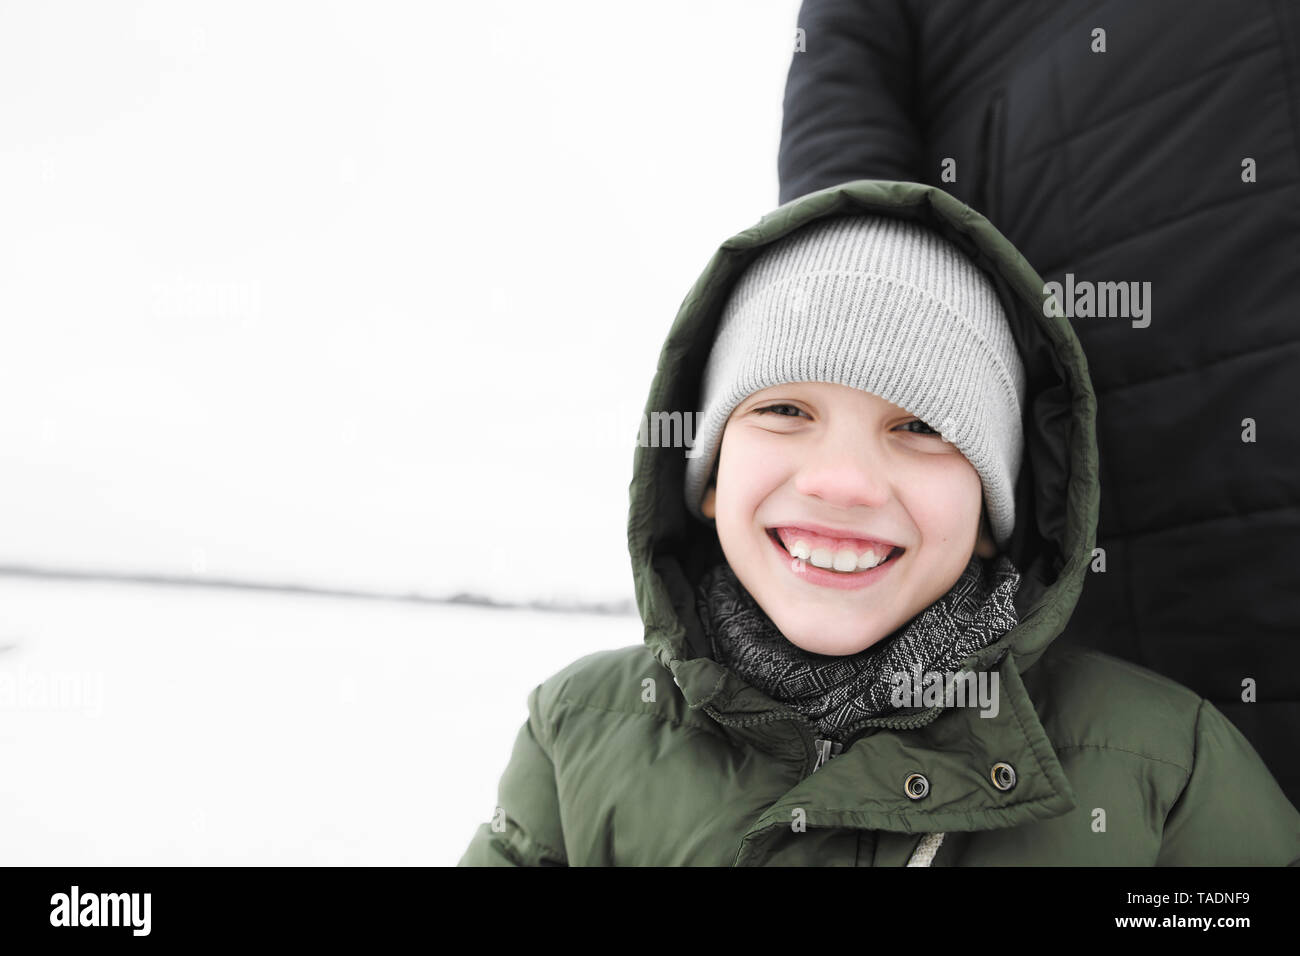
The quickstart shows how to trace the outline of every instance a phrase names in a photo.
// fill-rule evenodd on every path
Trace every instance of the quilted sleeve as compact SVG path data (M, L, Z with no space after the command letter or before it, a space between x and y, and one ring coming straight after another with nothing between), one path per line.
M477 829L458 866L560 866L567 865L548 725L541 705L543 685L539 685L528 696L528 718L518 733L508 764L499 782L497 803L492 820Z
M914 114L915 34L901 0L804 0L798 16L794 50L784 95L784 112L778 158L781 203L822 188L858 178L921 181L922 144Z
M1202 699L1197 712L1194 762L1188 780L1165 820L1161 849L1155 864L1159 866L1247 866L1270 865L1300 866L1300 812L1292 805L1256 751L1231 721L1208 701Z

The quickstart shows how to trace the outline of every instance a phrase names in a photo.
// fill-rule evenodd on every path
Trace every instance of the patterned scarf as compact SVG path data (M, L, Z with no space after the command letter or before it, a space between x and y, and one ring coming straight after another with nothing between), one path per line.
M1001 555L987 561L974 555L952 589L902 627L859 653L842 656L821 655L803 650L785 638L724 561L707 571L696 591L696 606L715 659L770 697L802 713L828 739L839 741L856 722L894 710L892 674L902 672L914 677L934 671L950 673L971 653L997 640L1018 623L1013 601L1021 577L1009 559Z

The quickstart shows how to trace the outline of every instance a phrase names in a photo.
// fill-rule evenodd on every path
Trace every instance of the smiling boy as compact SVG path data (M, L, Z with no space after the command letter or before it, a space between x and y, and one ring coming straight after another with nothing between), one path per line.
M803 195L722 244L684 301L662 351L645 414L703 409L693 449L635 448L627 532L645 645L587 655L537 685L498 789L498 805L470 840L462 865L1300 865L1300 818L1254 750L1216 707L1176 682L1106 655L1060 642L1093 559L1098 502L1095 402L1084 357L1067 319L1044 307L1042 279L987 220L940 189L915 183L858 181ZM997 707L925 696L919 706L898 705L898 676L924 673L977 674L998 691Z
M695 516L714 522L724 559L701 578L697 607L714 658L774 699L802 713L817 730L819 751L832 753L871 718L898 708L895 692L905 674L918 686L927 674L958 671L959 662L1013 628L1019 573L1006 557L995 560L998 536L1006 540L1016 520L1011 490L1024 452L1020 417L1026 375L995 287L981 269L941 235L915 222L880 216L838 216L815 222L763 250L734 287L724 308L703 375L701 421L685 476L686 503ZM990 529L984 499L986 486L999 531ZM701 497L702 477L714 470Z

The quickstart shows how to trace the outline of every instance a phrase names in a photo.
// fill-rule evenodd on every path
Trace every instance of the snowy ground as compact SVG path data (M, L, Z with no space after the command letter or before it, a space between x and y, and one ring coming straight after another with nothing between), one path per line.
M639 619L106 584L0 579L0 865L454 864L495 804L497 783L526 712L526 694L540 681L585 653L643 642Z

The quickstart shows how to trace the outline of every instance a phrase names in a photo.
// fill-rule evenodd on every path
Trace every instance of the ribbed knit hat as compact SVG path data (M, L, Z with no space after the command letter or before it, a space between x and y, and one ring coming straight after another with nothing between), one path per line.
M956 246L924 226L891 217L856 215L825 218L808 224L762 250L740 278L725 305L703 375L699 422L686 468L685 493L690 513L707 522L699 508L731 413L749 394L779 384L807 381L835 383L871 392L917 416L960 450L980 476L991 530L998 547L1005 547L1015 524L1014 487L1023 456L1022 410L1026 374L1003 307L987 275Z

